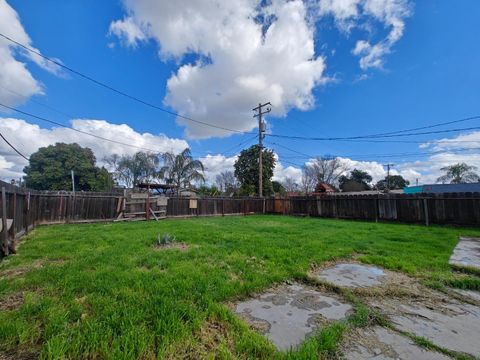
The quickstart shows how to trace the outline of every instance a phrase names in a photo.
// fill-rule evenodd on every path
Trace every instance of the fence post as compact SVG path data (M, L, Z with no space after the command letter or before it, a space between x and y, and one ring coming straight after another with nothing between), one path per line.
M429 219L428 208L427 199L425 198L423 198L423 203L425 219L425 224L428 228L429 224Z
M4 254L6 257L9 253L8 242L7 219L7 211L6 196L6 192L5 187L2 187L2 242Z
M379 197L378 194L375 198L374 196L374 202L375 218L375 222L378 222L379 218Z

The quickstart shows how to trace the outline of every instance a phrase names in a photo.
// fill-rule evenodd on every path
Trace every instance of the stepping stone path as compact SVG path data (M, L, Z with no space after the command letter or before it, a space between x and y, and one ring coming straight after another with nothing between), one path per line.
M381 285L385 277L385 273L382 269L375 267L349 263L342 263L330 268L328 268L320 272L316 277L320 279L341 287L353 288L362 287L367 287Z
M393 331L378 326L369 329L363 330L356 335L354 339L348 340L348 344L344 347L345 359L348 360L392 359L413 360L448 360L450 358L440 353L426 350L415 344L412 340Z
M285 285L269 290L257 298L236 304L235 312L243 318L253 327L265 335L280 350L287 350L298 345L306 339L310 334L315 332L320 328L322 323L329 321L344 319L353 310L351 305L343 303L333 296L328 296L303 284L295 283L291 285Z
M459 266L470 267L480 269L480 238L476 238L460 237L460 241L455 248L453 253L449 261L450 264Z
M412 297L403 297L398 299L387 296L370 296L365 293L367 303L389 318L396 329L428 339L440 347L474 356L480 355L480 307L470 304L465 304L438 292L420 287L412 284ZM420 348L405 337L399 334L393 335L380 328L373 330L367 328L360 338L376 338L377 347L357 345L353 348L352 359L356 358L353 354L357 354L360 359L380 358L408 359L412 358L425 359L441 358L438 354L423 350L422 355L418 355ZM318 273L311 274L317 279L329 282L337 286L351 288L361 288L389 286L395 285L397 274L366 265L344 263L322 270ZM463 294L474 301L473 296L478 296L478 293L470 291ZM467 243L467 248L472 249L471 241ZM466 257L462 253L460 258ZM415 286L420 288L414 290Z
M342 350L347 359L399 359L412 360L449 359L444 355L432 350L428 350L414 343L409 337L402 335L400 331L424 338L442 348L480 358L480 292L452 289L469 303L464 303L455 298L422 286L421 284L405 275L370 266L354 263L341 263L330 267L313 272L309 275L318 280L351 289L371 307L383 314L392 323L394 330L378 326L353 329L347 333ZM298 283L274 288L252 299L236 304L235 311L254 328L265 335L280 350L287 350L298 346L310 335L330 321L345 319L352 311L352 306L341 301L334 295L323 293L314 288ZM452 257L451 262L480 266L480 240L462 238Z

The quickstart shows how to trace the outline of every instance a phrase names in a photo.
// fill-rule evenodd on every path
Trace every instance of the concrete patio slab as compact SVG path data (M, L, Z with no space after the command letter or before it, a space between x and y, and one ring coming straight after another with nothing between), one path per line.
M480 269L480 238L460 237L460 241L455 248L453 253L450 258L449 263L453 265L469 267Z
M308 336L320 328L322 323L329 321L344 319L352 309L351 305L343 303L333 296L324 294L315 289L299 283L295 283L291 285L283 285L270 290L253 299L236 304L235 312L248 322L252 327L266 336L280 350L287 350L295 347L302 343Z
M314 276L318 279L323 280L341 287L354 288L363 287L361 288L381 285L387 274L381 268L366 265L351 263L341 263L329 268L324 269L319 273Z
M412 360L447 360L451 358L437 352L427 350L415 344L412 340L393 331L378 326L372 328L360 329L352 336L349 339L343 350L346 360L389 360L393 359Z
M438 346L451 350L466 353L477 357L480 353L480 343L479 339L480 323L480 308L470 304L463 304L450 299L443 298L438 300L435 304L431 303L413 302L405 302L405 303L390 299L383 299L375 305L381 311L387 314L396 328L428 339Z
M476 302L480 303L480 293L479 291L469 290L456 289L452 289L452 291L453 291L475 302Z

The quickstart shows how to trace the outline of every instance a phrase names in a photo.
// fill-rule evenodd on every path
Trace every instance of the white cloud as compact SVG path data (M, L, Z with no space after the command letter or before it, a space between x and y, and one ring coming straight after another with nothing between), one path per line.
M391 52L393 46L403 35L405 27L405 19L412 15L412 10L413 6L409 0L319 0L319 12L321 16L329 15L333 16L339 29L348 33L354 26L363 27L368 27L366 21L372 20L382 23L385 27L389 28L389 33L385 38L378 42L373 44L369 41L364 39L358 40L355 47L351 52L355 55L360 56L360 67L364 70L371 68L382 68L384 64L384 57Z
M6 105L11 106L22 103L34 95L43 95L43 90L42 85L36 80L28 70L25 63L17 59L19 53L44 69L57 75L61 73L59 67L49 62L37 55L27 51L3 38L0 38L0 101ZM18 14L5 0L0 0L0 32L13 39L32 48L39 53L41 52L33 47L31 40L21 24Z
M272 116L284 116L292 108L307 110L314 106L313 88L327 79L323 76L325 65L324 58L316 56L314 45L314 27L308 20L306 5L301 1L274 0L270 5L261 7L259 0L219 1L212 0L194 1L184 0L172 1L142 0L136 1L124 0L127 16L124 20L113 22L111 26L112 33L119 33L121 39L131 45L146 37L157 42L159 46L159 54L162 59L174 59L180 63L188 53L196 55L196 60L181 65L168 81L165 103L183 115L223 127L246 131L252 130L257 125L251 110L260 101L270 101L273 105ZM213 136L228 136L229 132L200 125L178 118L178 122L186 127L186 136L193 138L207 138Z
M113 154L133 154L141 149L105 141L93 137L86 134L78 133L66 128L57 128L47 129L20 119L8 118L0 118L0 127L3 135L27 157L40 148L58 142L71 143L75 142L82 146L92 148L98 161L101 165L103 157ZM99 134L107 138L116 140L139 147L150 149L160 152L168 151L177 153L189 146L185 140L169 138L162 134L139 133L126 124L116 125L103 120L76 119L71 121L71 126L75 129L90 133ZM3 140L0 144L0 177L6 178L13 177L17 178L22 176L23 167L27 165L27 161L16 154Z
M234 171L234 164L238 156L236 155L230 157L226 157L223 155L207 155L199 159L203 164L205 169L205 173L206 183L215 184L216 176L222 172L227 171Z
M140 28L140 27L135 24L134 20L131 17L127 17L122 20L118 20L111 23L109 29L109 33L118 37L122 40L124 45L135 47L137 43L146 39L146 36ZM110 43L109 46L114 44Z

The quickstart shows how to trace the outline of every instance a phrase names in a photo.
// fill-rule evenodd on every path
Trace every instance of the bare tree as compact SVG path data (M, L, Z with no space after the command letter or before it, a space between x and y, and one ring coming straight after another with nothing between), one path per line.
M348 166L342 162L339 158L327 157L317 157L310 166L315 176L317 183L325 183L331 185L336 185L340 176L349 170Z
M221 192L226 193L234 192L234 191L238 190L239 186L238 180L236 178L233 172L234 171L226 171L222 172L216 176L216 183Z
M282 184L287 192L294 192L299 190L299 186L292 177L287 177Z
M317 182L315 174L313 167L309 165L305 165L302 169L301 186L301 190L305 193L307 194L313 192L315 188Z

